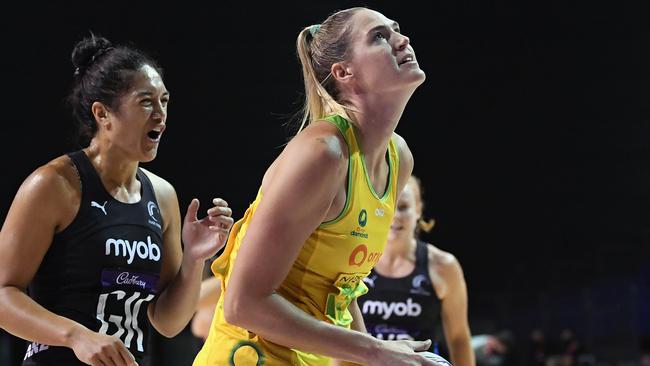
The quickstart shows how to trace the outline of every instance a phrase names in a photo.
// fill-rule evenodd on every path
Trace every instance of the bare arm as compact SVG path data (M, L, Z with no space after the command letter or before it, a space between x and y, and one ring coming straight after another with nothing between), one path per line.
M450 254L446 253L445 257L438 266L437 273L442 277L446 284L446 290L444 295L441 299L442 309L441 308L443 326L445 337L449 348L451 361L456 366L475 366L474 354L470 342L471 335L468 322L467 309L467 290L462 268L456 258Z
M289 347L358 363L378 365L428 364L413 353L412 347L426 348L429 344L381 342L364 333L353 331L314 319L274 292L286 277L304 242L324 219L337 192L344 184L347 171L347 159L344 155L344 142L331 125L323 124L319 126L313 125L300 134L288 145L277 163L275 174L263 187L263 197L253 217L239 251L225 296L224 311L226 319L229 323L245 328L272 342ZM260 253L264 253L264 261L259 261ZM387 356L380 360L381 355Z
M201 338L205 340L209 334L209 330L213 317L216 305L221 292L221 287L219 278L215 277L211 277L204 280L201 284L200 294L197 306L197 310L192 319L191 325L191 329L194 336Z
M209 307L213 310L216 305L221 293L221 284L219 278L214 276L206 279L202 281L200 288L200 293L199 298L198 307Z
M368 333L367 332L361 311L356 298L350 305L349 310L353 319L353 321L351 325L351 329L364 333Z
M189 322L196 310L204 265L206 259L214 255L224 244L233 221L231 217L231 212L224 200L216 199L212 202L216 205L207 211L207 215L203 220L198 220L197 213L199 206L198 200L193 200L188 208L183 227L183 241L186 247L181 247L181 232L180 215L176 193L170 184L148 172L152 179L161 208L161 212L165 225L163 232L164 253L159 288L163 290L159 298L149 306L148 313L150 321L159 333L168 337L172 337L179 333Z
M353 320L351 325L351 329L354 330L365 333L367 333L361 310L360 309L356 298L349 306L349 310L352 316ZM331 364L334 366L351 366L358 365L353 363L334 359Z
M57 163L51 163L38 169L28 177L17 192L0 233L0 326L17 337L42 344L72 348L78 358L91 365L107 364L126 365L134 364L134 359L120 340L114 337L96 333L76 322L53 313L37 303L25 294L25 290L37 271L52 242L54 235L72 221L78 209L80 198L78 179L70 166L66 166L66 158L59 158Z

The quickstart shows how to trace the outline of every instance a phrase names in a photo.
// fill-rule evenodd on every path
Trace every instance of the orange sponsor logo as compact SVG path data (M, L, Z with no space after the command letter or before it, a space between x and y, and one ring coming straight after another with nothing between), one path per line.
M378 262L381 257L383 253L381 252L372 252L368 253L367 246L363 244L359 244L351 253L348 262L350 266L356 266L361 267L364 263L368 263L374 266Z

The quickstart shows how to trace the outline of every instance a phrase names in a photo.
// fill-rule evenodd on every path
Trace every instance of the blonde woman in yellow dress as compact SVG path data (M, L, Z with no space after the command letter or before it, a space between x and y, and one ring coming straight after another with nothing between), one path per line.
M397 23L378 12L364 8L353 8L334 13L321 24L307 27L298 35L297 44L306 90L304 126L267 170L256 198L240 221L234 225L224 253L212 264L212 270L221 280L221 293L208 337L193 365L330 365L333 358L365 365L438 365L415 352L429 348L430 341L381 341L366 334L356 298L368 291L363 280L382 255L397 198L412 172L413 159L405 141L394 132L409 99L426 77L417 62L408 37L402 34Z

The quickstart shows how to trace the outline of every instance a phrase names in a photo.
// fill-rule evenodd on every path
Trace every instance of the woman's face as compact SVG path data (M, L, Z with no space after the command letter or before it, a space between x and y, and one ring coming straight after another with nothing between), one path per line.
M352 32L348 65L351 69L360 91L379 91L402 90L409 85L413 90L425 80L425 74L420 68L408 37L400 33L399 25L378 12L363 8L352 16Z
M117 110L110 111L111 119L111 125L109 135L110 148L121 152L130 159L145 162L153 160L156 156L159 143L166 126L167 108L169 97L169 93L165 87L161 77L155 69L148 65L144 65L135 72L130 89L123 95L119 99Z
M414 235L418 219L420 218L417 199L412 181L409 182L399 196L397 203L394 217L389 231L388 240L389 242L395 240L404 240L411 239Z

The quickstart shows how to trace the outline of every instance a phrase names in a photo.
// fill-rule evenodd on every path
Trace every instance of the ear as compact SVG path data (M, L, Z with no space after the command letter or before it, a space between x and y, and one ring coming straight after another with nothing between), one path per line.
M336 62L331 67L331 74L334 79L341 83L346 83L350 81L354 76L352 68L348 63L342 62Z
M94 117L96 122L100 126L107 128L109 127L109 111L107 107L103 103L95 101L91 106L91 111Z

